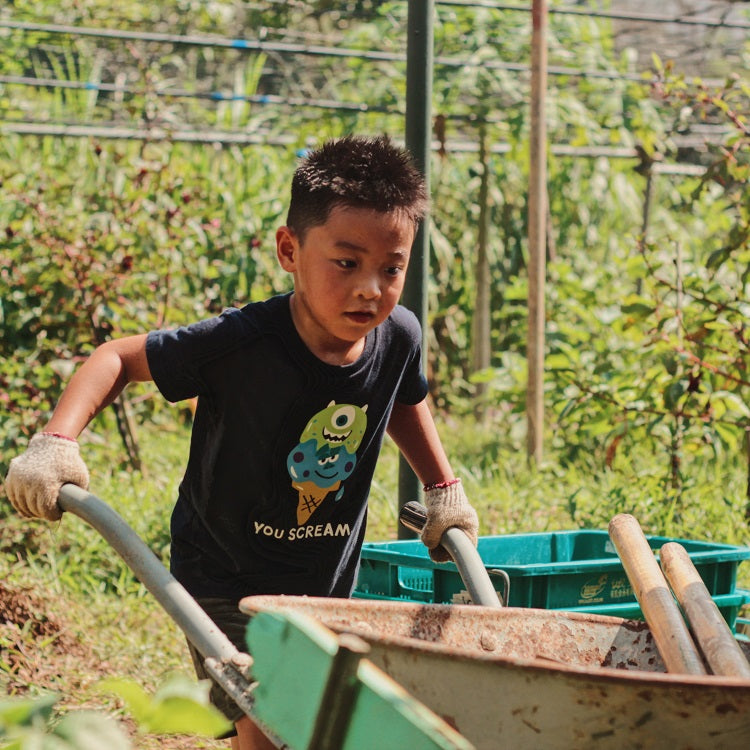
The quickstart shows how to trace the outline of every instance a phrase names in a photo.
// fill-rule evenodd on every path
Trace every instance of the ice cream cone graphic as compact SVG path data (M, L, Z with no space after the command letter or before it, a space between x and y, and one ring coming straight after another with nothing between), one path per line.
M329 492L337 490L340 486L340 482L336 482L333 486L326 488L320 487L309 481L304 482L293 483L293 487L298 491L297 522L300 526L304 525L309 519L312 514L323 501Z
M297 521L299 526L304 525L327 496L333 492L338 502L343 495L342 482L350 476L357 462L356 452L366 428L367 421L366 414L367 406L361 407L331 402L327 407L314 415L309 421L301 436L301 441L291 449L287 457L287 470L292 481L292 487L298 492Z

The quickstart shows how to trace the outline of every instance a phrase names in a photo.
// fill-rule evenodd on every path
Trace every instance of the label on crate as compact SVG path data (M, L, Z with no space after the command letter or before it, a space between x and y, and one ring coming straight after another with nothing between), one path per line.
M610 596L613 600L624 599L634 599L634 592L630 583L630 582L626 576L618 576L613 578L610 584Z
M627 577L619 575L610 578L609 574L605 573L594 578L587 580L581 587L579 591L579 604L587 604L602 603L606 601L614 601L633 598L633 590Z

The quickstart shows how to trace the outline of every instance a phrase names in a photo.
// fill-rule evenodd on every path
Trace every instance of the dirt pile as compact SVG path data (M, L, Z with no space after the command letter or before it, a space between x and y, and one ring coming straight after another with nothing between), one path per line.
M64 618L53 613L51 604L32 589L12 588L0 583L0 660L4 665L1 676L6 685L6 691L9 695L26 693L30 685L53 690L61 690L68 679L81 672L82 668L91 668L94 658L91 650L76 637Z

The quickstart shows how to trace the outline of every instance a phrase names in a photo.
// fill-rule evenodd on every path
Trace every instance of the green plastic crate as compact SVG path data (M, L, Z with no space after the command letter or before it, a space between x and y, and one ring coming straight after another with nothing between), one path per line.
M553 532L480 537L478 545L479 554L500 595L504 594L504 571L510 582L508 606L580 611L642 619L637 600L607 531L591 530ZM360 598L393 599L437 603L465 603L470 600L454 563L438 564L431 561L424 545L418 539L363 544L359 574L354 596ZM733 626L747 595L736 590L738 564L750 556L750 548L692 540L647 536L650 546L657 551L665 542L678 541L683 545L728 623Z

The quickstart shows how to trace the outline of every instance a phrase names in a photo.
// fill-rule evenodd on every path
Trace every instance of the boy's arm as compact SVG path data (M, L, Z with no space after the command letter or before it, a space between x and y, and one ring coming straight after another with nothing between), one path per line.
M423 484L431 484L454 479L452 469L441 442L430 410L426 399L415 405L408 405L397 402L394 403L388 426L388 433L395 442L408 462Z
M152 380L146 356L145 346L147 335L143 334L110 341L98 347L76 372L65 389L45 431L63 435L75 439L95 416L115 400L129 382Z
M416 405L394 404L387 431L424 485L427 520L420 539L429 547L431 558L437 562L450 560L448 553L439 543L445 529L455 526L464 530L476 546L478 534L478 520L476 512L469 503L459 479L455 478L441 442L427 402L424 400Z
M60 487L69 482L87 489L89 480L88 470L81 458L76 438L93 418L116 398L129 382L150 380L151 376L145 352L146 334L108 342L98 347L74 375L62 395L45 431L33 436L25 453L11 461L4 487L11 503L22 516L58 520L62 514L56 500Z

